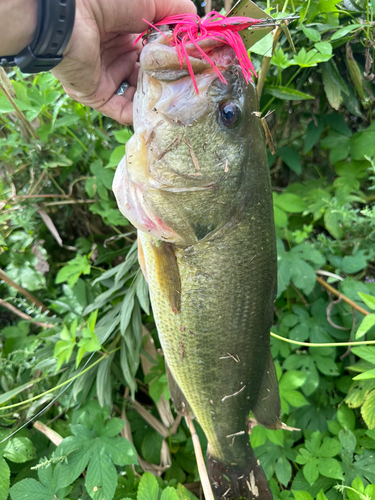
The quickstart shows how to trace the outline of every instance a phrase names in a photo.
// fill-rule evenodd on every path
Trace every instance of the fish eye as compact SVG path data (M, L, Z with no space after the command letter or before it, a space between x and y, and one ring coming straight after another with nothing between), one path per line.
M221 104L219 109L220 117L223 123L226 127L231 127L236 124L239 119L240 115L240 109L237 104L228 101Z

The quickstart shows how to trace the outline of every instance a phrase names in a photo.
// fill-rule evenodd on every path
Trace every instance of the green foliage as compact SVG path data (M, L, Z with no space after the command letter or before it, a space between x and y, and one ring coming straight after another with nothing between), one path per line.
M149 423L171 404L162 352L150 354L147 341L151 339L159 349L146 283L138 267L136 232L118 211L111 189L115 169L133 132L70 99L50 73L27 77L17 70L9 73L18 104L40 138L33 141L14 115L12 107L0 91L0 268L15 282L34 296L31 300L7 282L0 282L0 297L26 316L20 318L0 305L0 442L0 493L0 500L68 499L73 500L191 500L196 497L180 484L199 480L191 438L184 422L164 437ZM267 476L275 499L286 500L369 500L375 496L375 346L342 347L327 345L339 342L375 340L375 219L374 32L373 27L374 1L292 0L257 3L275 16L296 13L301 18L288 26L296 48L295 54L282 34L272 55L260 102L261 113L276 110L266 118L278 152L269 156L278 249L278 285L273 332L285 340L270 340L280 387L283 419L289 428L272 431L257 425L252 429L250 440ZM46 408L38 418L55 433L57 447L30 425L8 438L11 433ZM250 50L258 74L265 54L271 57L272 35L268 35ZM329 293L315 281L317 273L341 293L370 314L365 316ZM167 451L172 465L159 478L143 471L144 460L159 467ZM147 409L143 417L132 407L128 392ZM196 425L204 449L207 441ZM322 346L289 344L288 340ZM133 438L134 446L119 433ZM49 309L43 312L39 300Z

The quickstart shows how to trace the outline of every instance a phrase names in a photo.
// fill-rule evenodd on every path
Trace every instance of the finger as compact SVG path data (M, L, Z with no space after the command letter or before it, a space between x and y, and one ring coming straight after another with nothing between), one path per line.
M102 17L104 20L104 28L105 32L125 32L136 33L143 32L150 26L142 20L143 18L150 22L156 22L161 20L166 17L177 14L190 13L196 13L196 8L191 0L122 0L121 3L116 0L107 1L102 7Z
M100 112L111 118L124 125L131 125L133 122L133 99L136 89L135 87L129 87L123 96L115 95L110 99L103 105L96 109Z

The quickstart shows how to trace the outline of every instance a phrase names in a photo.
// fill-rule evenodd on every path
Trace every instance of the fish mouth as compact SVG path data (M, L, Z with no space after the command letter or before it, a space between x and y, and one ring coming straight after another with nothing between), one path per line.
M208 70L212 70L212 63L221 70L232 64L235 57L234 51L230 46L223 44L220 40L208 39L198 42L200 49L204 51L211 61L211 63L205 59L195 45L191 43L186 43L185 48L187 57L181 61L175 48L169 44L169 37L167 32L162 35L154 35L153 43L147 43L142 51L140 61L140 68L150 76L160 81L172 81L177 80L190 75L189 66L194 74L198 74Z
M164 223L148 205L144 200L145 184L134 182L130 177L127 167L127 157L125 156L117 167L113 183L113 191L115 195L118 206L122 214L138 229L159 239L168 240L178 240L181 238L177 234Z
M173 193L205 191L215 188L214 183L202 186L180 187L167 185L156 180L147 172L142 174L141 169L129 169L128 155L126 155L119 164L116 171L113 183L113 189L120 212L138 229L156 238L175 243L184 243L183 238L167 225L163 221L149 205L145 197L148 190Z

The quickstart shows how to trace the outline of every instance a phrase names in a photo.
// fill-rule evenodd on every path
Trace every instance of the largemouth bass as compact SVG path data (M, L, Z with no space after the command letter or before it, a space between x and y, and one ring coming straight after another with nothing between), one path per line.
M142 51L138 87L134 102L134 135L126 145L126 155L116 171L114 190L120 210L139 229L139 257L149 285L154 316L168 368L169 384L176 411L197 418L208 440L207 463L209 477L216 498L235 499L239 498L271 500L272 496L265 476L250 445L248 431L249 412L252 411L257 421L268 428L278 428L280 424L280 406L277 380L269 344L269 330L272 323L276 281L276 252L271 189L264 141L259 120L256 116L257 100L253 84L246 84L233 50L216 40L205 40L200 45L223 75L227 84L221 81L212 67L193 45L186 45L199 94L195 90L186 60L181 67L176 51L162 35L154 33Z

